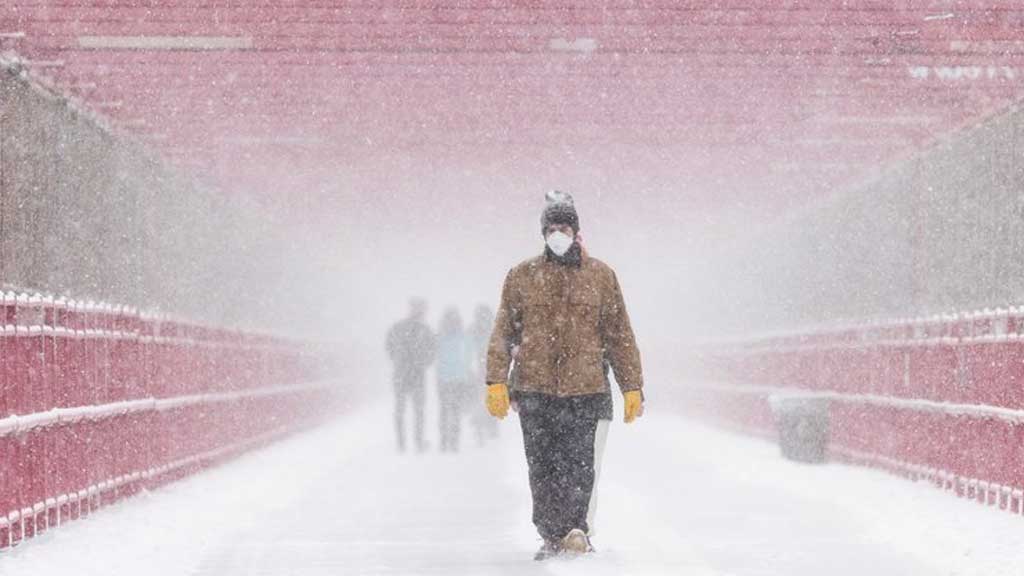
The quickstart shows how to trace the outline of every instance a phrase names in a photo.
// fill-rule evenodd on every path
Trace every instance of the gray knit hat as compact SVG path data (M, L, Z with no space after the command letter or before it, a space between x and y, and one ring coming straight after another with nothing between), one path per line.
M563 224L571 226L575 234L578 233L580 228L579 223L579 218L575 208L572 196L568 193L555 190L547 192L545 197L546 205L541 217L541 226L542 236L550 224Z

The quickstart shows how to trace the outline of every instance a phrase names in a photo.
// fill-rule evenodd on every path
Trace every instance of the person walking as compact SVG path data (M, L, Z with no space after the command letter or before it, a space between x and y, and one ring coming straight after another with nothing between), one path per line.
M457 309L449 308L443 313L438 336L437 382L440 414L439 420L441 440L441 451L458 451L461 430L462 408L465 398L465 388L469 380L472 356L470 344L464 331L462 319Z
M541 561L561 552L584 553L592 551L587 518L595 474L595 444L599 419L611 419L612 400L607 367L611 369L624 397L624 422L630 423L643 414L644 402L641 360L617 276L609 266L581 250L579 217L571 195L558 191L548 193L540 224L545 243L544 253L512 268L506 276L488 350L485 405L490 413L501 420L507 415L511 401L516 404L524 441L533 506L532 520L544 542L533 558ZM508 382L515 349L515 385L510 395Z
M486 366L487 350L492 329L494 325L494 314L490 307L480 304L475 308L473 321L467 331L471 347L472 361L471 382L486 382ZM497 420L489 416L485 407L479 405L474 401L470 410L469 420L474 432L478 445L482 446L487 440L496 438L498 434ZM476 393L477 387L473 386L472 392Z
M416 450L422 452L429 449L424 437L425 371L434 360L436 343L434 335L424 321L427 307L426 302L420 299L412 299L410 303L408 316L394 325L389 331L386 340L386 350L393 364L393 381L395 396L394 422L397 434L397 447L400 452L405 451L405 422L406 404L410 403L414 419L413 434Z

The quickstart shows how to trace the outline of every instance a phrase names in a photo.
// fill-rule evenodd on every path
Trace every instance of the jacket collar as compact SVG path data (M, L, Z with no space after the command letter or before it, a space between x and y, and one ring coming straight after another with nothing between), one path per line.
M582 249L578 243L574 243L566 254L560 257L554 254L549 247L545 246L544 251L542 255L542 259L555 265L581 269L583 261L587 257L583 254Z

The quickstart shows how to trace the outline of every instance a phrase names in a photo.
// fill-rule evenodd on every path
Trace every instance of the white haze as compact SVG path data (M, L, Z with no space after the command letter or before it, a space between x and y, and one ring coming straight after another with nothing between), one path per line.
M751 207L707 204L708 192L696 182L684 190L672 187L678 175L663 173L655 179L639 165L629 171L585 161L571 164L516 162L464 169L465 161L448 165L411 161L391 164L391 170L368 171L359 177L342 176L324 186L313 218L303 217L293 229L292 264L297 271L286 284L294 292L293 301L314 303L300 312L311 331L337 344L344 357L356 353L361 379L371 386L388 389L382 344L387 327L406 313L409 298L419 296L429 301L428 321L435 326L444 308L457 306L468 324L475 305L497 306L503 278L510 267L543 251L539 221L545 191L555 188L573 193L581 220L581 231L589 253L614 267L622 284L650 381L669 383L678 376L679 351L685 343L706 338L717 330L713 312L728 303L709 303L706 296L713 293L716 256L770 220Z

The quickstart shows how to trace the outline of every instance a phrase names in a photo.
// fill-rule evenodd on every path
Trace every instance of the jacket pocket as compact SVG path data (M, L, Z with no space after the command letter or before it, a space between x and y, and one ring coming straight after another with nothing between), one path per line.
M553 333L552 326L552 307L547 304L529 304L524 309L522 316L521 347L527 349L544 344L551 345L547 341Z
M602 350L591 347L586 347L578 350L565 367L568 373L562 374L567 391L593 393L603 392L607 387Z
M524 309L522 317L523 326L521 335L522 339L516 360L519 381L529 387L543 386L552 379L552 360L554 350L552 308L549 304L529 304Z
M572 331L571 337L573 346L581 350L589 348L601 348L600 328L601 308L601 301L600 296L596 291L585 289L570 294L569 302L570 310L570 317L569 321Z
M601 301L599 292L589 287L585 287L572 291L569 297L570 304L576 306L582 306L599 308Z

